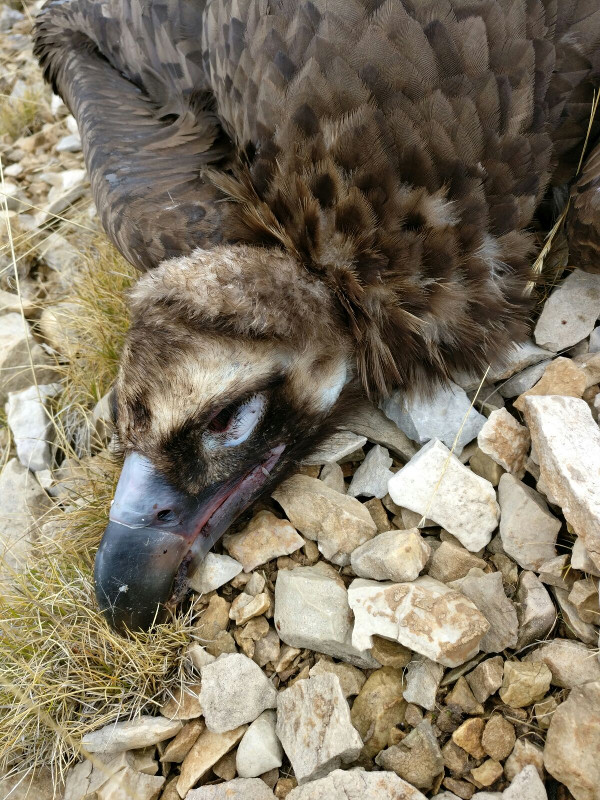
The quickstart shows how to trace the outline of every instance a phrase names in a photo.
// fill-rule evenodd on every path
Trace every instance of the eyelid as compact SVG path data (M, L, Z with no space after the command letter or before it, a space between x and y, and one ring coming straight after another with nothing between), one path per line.
M227 447L237 446L247 440L262 418L266 407L266 397L263 393L258 393L245 400L236 412L236 419L233 424L229 438L226 431L222 436L222 446Z

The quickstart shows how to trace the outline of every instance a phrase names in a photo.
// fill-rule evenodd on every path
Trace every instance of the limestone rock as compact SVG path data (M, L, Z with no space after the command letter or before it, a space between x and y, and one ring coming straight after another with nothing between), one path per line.
M404 461L408 460L417 452L414 444L399 427L378 408L366 400L354 404L341 424L341 427L351 431L356 435L364 436L370 441L386 448Z
M183 761L179 778L177 780L177 790L181 798L185 798L189 790L227 753L240 741L248 726L244 726L222 733L215 733L207 729L200 735Z
M403 695L404 684L401 671L388 667L384 667L371 674L354 701L351 712L351 722L361 736L364 743L364 754L371 759L383 749L392 744L396 726L403 723L406 705Z
M241 592L232 602L229 614L230 618L234 620L237 626L245 625L249 620L260 616L264 614L269 610L271 603L269 593L263 592L254 596L245 592Z
M300 549L304 545L304 541L292 525L288 521L277 518L272 512L264 510L258 512L250 522L240 533L224 536L224 545L232 557L241 563L245 573L250 572L259 566L277 557L290 554Z
M531 340L526 340L525 342L514 345L512 350L505 356L504 361L505 366L498 367L492 370L488 374L488 380L494 383L503 381L530 366L544 360L552 357L553 353L548 350L538 346ZM480 378L473 384L475 388L479 384Z
M516 739L515 729L512 724L499 714L494 714L488 721L485 726L481 741L482 746L488 756L497 761L502 761L510 755L514 747Z
M596 577L600 577L600 568L594 564L587 551L583 542L578 536L573 544L573 548L571 554L571 564L572 568L587 573Z
M519 411L523 412L527 398L532 396L553 395L576 397L581 397L586 387L587 378L585 371L572 360L567 358L559 357L548 364L541 378L533 387L522 394L513 404Z
M59 377L58 373L51 365L51 361L41 347L32 337L28 326L19 313L9 313L0 316L0 408L4 406L9 391L14 392L27 388L36 383L42 385L51 383Z
M213 662L202 668L202 684L200 699L204 712L205 721L208 729L213 732L222 733L237 728L245 723L254 721L265 709L275 707L277 702L277 693L272 683L253 660L240 653L222 655Z
M412 651L397 642L377 636L373 636L373 645L371 649L371 654L381 665L393 667L399 669L406 667L412 658Z
M434 550L429 563L428 572L429 576L443 583L447 583L465 577L471 568L485 569L486 562L469 552L466 548L448 541L444 541Z
M501 512L500 533L504 550L512 558L524 569L538 571L542 564L556 556L555 542L562 523L551 514L541 495L511 475L505 473L499 481L499 500Z
M133 797L140 800L157 800L166 778L159 776L152 776L139 772L131 767L126 766L110 777L98 790L97 794L98 800L129 800Z
M274 623L281 640L292 647L306 648L341 659L357 666L378 666L364 650L357 649L352 642L353 622L346 589L342 582L316 567L298 567L293 570L280 570L275 584L275 600Z
M487 573L480 576L476 574L477 570L473 570L460 581L460 592L471 600L475 606L483 615L489 623L489 629L481 640L479 645L481 650L491 653L500 652L507 648L514 648L517 642L518 628L517 614L513 605L504 592L502 577L499 572Z
M492 658L487 659L479 664L470 673L466 675L466 680L474 696L479 703L483 703L499 689L503 682L504 662L500 655Z
M581 620L574 605L568 600L568 590L554 587L553 592L558 604L564 624L574 634L576 638L587 644L595 645L598 641L598 628Z
M171 720L161 716L152 717L147 715L142 715L134 720L112 723L92 732L85 734L82 740L83 745L90 753L116 753L121 751L135 749L149 746L173 737L182 729L183 723L178 720Z
M493 784L503 775L503 769L501 764L493 759L488 759L478 767L471 770L471 775L476 786L481 787L491 786Z
M433 439L442 441L447 447L451 447L462 425L462 430L455 449L456 454L460 455L464 446L475 438L485 423L485 417L471 407L471 402L462 388L456 384L450 382L447 386L440 387L432 397L406 396L403 392L397 391L384 401L382 407L385 414L396 423L401 430L412 440L423 444Z
M514 779L524 768L531 765L536 769L541 780L545 777L544 773L543 750L528 739L517 739L513 751L505 763L505 773L506 777L509 781Z
M365 436L359 436L352 432L342 430L335 433L322 442L318 449L305 458L303 464L321 465L331 463L340 462L360 451L363 458L362 448L367 440Z
M471 715L482 715L484 711L482 704L478 703L470 688L464 676L460 676L451 690L446 696L444 700L445 704L449 706L457 706L464 714Z
M211 655L202 645L196 644L192 644L187 647L186 653L196 670L200 672L202 667L207 664L211 663L215 660L215 656Z
M298 474L288 479L274 491L272 496L283 508L292 525L308 538L317 541L319 549L326 559L340 565L349 565L352 551L376 534L376 526L367 510L358 500L327 487L321 480Z
M519 625L519 631L517 645L519 649L535 641L542 640L552 628L556 619L556 609L549 594L542 583L533 572L523 571L520 576L516 598L516 606Z
M468 719L457 728L452 734L452 741L459 747L474 758L480 759L485 758L486 752L482 746L482 737L485 726L485 721L479 717L473 717Z
M526 656L526 660L533 663L544 663L550 669L552 685L564 688L571 689L589 682L600 682L600 664L596 657L596 650L580 642L569 639L556 638L541 645Z
M46 408L47 399L56 395L61 389L60 384L32 386L19 392L9 392L6 409L8 423L13 435L19 460L23 465L32 471L38 471L51 468L52 463L50 444L52 439L53 427L51 418Z
M481 639L488 629L488 623L474 605L462 595L429 577L424 576L411 583L388 584L360 579L353 581L348 592L348 599L355 616L355 622L352 640L355 647L365 649L371 646L373 634L394 640L436 662L452 667L463 663L477 653Z
M275 731L276 721L276 715L274 711L266 710L248 727L237 749L236 760L237 774L243 778L257 777L274 768L281 766L283 753L281 745Z
M488 455L510 473L520 476L524 473L524 467L530 444L530 438L528 430L523 426L505 409L500 409L492 412L480 431L477 438L478 445L482 452Z
M512 398L521 395L534 386L541 378L546 368L551 360L544 360L527 368L516 374L504 383L500 384L497 389L501 396L505 398ZM548 352L547 355L552 355Z
M342 693L338 679L333 675L322 675L299 681L279 694L277 710L277 734L290 761L299 784L325 776L333 770L356 759L362 748L362 740L351 723L349 706Z
M191 684L184 688L180 687L175 688L168 696L165 703L161 706L161 714L168 719L187 720L197 718L202 715L202 707L199 700L200 684Z
M287 800L354 800L354 798L367 800L425 800L425 796L417 789L409 784L394 773L389 771L382 771L366 772L361 769L353 769L348 771L335 770L325 777L305 784L293 789L287 796Z
M377 764L385 769L391 769L403 779L420 789L431 789L436 778L444 770L444 760L430 722L425 719L405 737L400 744L391 747L381 752L375 760Z
M351 555L351 564L356 576L378 580L389 580L398 582L415 580L425 566L431 553L430 547L422 538L417 528L407 531L400 531L394 530L381 533L354 550Z
M163 762L168 762L181 763L187 755L200 735L206 729L203 720L197 719L193 719L186 723L178 734L167 745L160 759Z
M583 622L597 625L600 624L600 610L598 581L591 577L586 578L586 579L575 581L568 597L569 602L575 607L579 616Z
M242 564L230 557L225 555L209 552L199 567L188 579L189 587L200 594L208 593L215 590L231 580L242 571Z
M579 398L553 397L528 397L524 412L539 461L542 478L561 507L567 520L581 538L594 564L600 568L600 430L594 421L587 403Z
M408 665L406 673L406 687L404 691L404 699L409 702L431 711L435 708L437 691L444 673L444 667L427 658L416 656Z
M334 662L322 657L309 671L309 676L328 674L333 674L338 678L343 695L347 698L359 694L366 680L366 676L362 671L351 665L341 662Z
M343 494L346 494L346 489L343 471L340 465L336 463L332 463L324 465L320 472L319 479L325 483L329 487Z
M214 785L207 785L191 791L186 796L186 800L275 800L275 796L271 790L264 781L258 778L238 778Z
M600 276L576 269L552 293L545 303L543 310L537 322L534 333L536 343L542 347L555 351L566 349L579 342L590 334L600 313Z
M39 535L39 522L51 507L51 502L31 473L15 458L8 461L0 471L0 583L10 580L15 570L23 569L34 556L35 543Z
M497 486L502 475L505 471L500 465L487 455L478 447L476 447L468 462L471 470L477 475L490 482L494 487Z
M503 793L503 800L547 800L547 794L544 786L534 766L530 765L524 768L512 781L510 786Z
M434 440L420 450L409 463L393 476L389 483L389 493L394 502L420 514L424 514L452 534L470 551L476 552L488 544L499 519L499 509L492 484L468 470L440 441Z
M499 693L503 702L514 708L526 707L543 698L548 691L551 680L551 672L544 663L536 664L521 662L512 662L506 661L504 667L504 681Z
M389 469L392 465L392 460L386 448L376 444L367 454L364 460L354 474L347 493L353 497L370 497L383 498L388 492L388 483L393 474Z
M600 760L598 756L600 749L600 682L594 682L573 688L568 697L554 712L547 735L544 757L544 764L548 772L568 787L575 800L597 800L600 781Z

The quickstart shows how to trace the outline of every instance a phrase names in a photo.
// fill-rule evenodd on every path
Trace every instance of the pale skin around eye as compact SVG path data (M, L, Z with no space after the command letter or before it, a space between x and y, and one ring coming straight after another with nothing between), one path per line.
M251 396L236 409L229 423L223 432L215 433L207 431L203 434L203 439L206 445L210 447L220 446L225 447L235 447L246 441L255 429L263 416L266 405L266 399L264 395L259 393Z

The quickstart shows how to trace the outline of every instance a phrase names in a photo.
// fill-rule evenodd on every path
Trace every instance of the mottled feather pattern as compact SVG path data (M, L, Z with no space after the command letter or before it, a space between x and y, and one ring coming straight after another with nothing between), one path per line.
M428 387L458 369L477 369L501 359L512 342L525 336L527 311L524 293L532 257L530 225L549 184L572 179L586 129L593 89L600 74L600 11L596 0L263 0L214 0L198 4L183 0L75 0L47 4L38 24L36 51L47 75L70 104L80 124L95 197L106 228L121 251L137 266L148 268L168 258L230 242L282 248L334 298L340 319L353 338L357 369L367 390L381 394L396 386ZM285 313L284 299L273 293L272 303Z

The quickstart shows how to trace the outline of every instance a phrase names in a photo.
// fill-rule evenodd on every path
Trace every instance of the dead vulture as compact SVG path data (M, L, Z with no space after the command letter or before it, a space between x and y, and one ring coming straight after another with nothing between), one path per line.
M579 266L600 269L600 152L596 150L575 180L600 71L600 6L597 0L50 0L37 18L35 49L44 73L77 118L96 205L107 233L125 257L145 272L131 294L132 321L115 390L117 424L126 459L96 563L97 596L115 626L145 627L178 590L190 565L202 557L243 509L283 478L332 429L358 388L376 399L395 387L424 391L456 370L481 370L503 358L511 344L526 335L534 214L549 190L573 184L569 229Z

